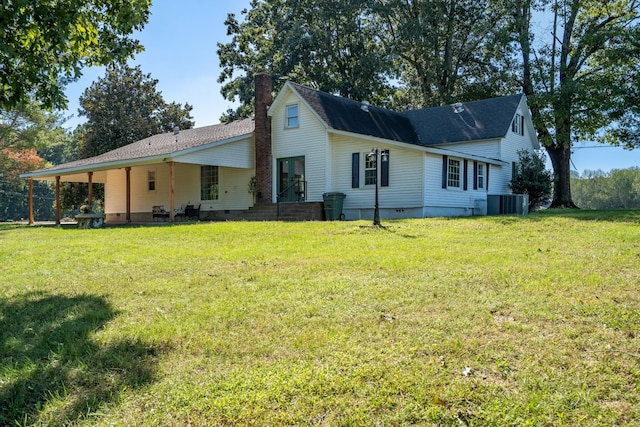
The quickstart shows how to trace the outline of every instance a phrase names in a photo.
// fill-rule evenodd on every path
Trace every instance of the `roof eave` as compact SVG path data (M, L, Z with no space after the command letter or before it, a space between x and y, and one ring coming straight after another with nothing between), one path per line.
M53 169L47 169L26 173L20 175L21 178L46 178L60 176L73 175L85 172L94 172L115 169L120 169L126 167L131 167L157 163L163 161L169 156L165 154L161 155L150 156L133 159L125 159L114 161L85 165L75 166L67 168Z

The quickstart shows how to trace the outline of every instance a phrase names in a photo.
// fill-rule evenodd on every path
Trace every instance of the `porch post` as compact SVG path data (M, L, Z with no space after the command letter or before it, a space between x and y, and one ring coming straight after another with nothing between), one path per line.
M56 191L55 189L56 195L56 225L60 225L61 221L61 216L60 195L60 176L56 176L55 178L56 182Z
M127 167L125 168L126 174L126 221L127 223L131 223L131 194L130 189L131 185L130 178L131 167Z
M92 204L93 192L92 184L92 180L93 172L88 172L88 205L91 209Z
M33 207L33 178L29 178L29 225L30 225L34 224Z
M174 163L172 160L169 164L170 170L170 207L169 205L170 221L174 223L174 217L175 197L175 193L174 170Z

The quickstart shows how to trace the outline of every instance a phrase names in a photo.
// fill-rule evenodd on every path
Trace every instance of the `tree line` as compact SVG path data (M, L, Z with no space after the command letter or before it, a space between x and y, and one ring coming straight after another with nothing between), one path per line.
M575 173L572 174L571 183L573 189L574 201L579 207L587 209L636 209L640 208L640 166L626 169L614 169L609 172L585 170L582 175Z

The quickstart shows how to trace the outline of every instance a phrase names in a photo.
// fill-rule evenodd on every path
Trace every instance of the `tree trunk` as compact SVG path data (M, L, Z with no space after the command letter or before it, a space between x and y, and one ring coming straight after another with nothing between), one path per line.
M551 146L545 147L551 160L554 172L554 184L553 199L551 205L552 208L578 208L572 200L570 184L570 162L571 148Z

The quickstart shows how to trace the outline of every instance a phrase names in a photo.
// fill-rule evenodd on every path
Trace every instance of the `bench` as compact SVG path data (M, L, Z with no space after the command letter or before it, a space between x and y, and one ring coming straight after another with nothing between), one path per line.
M170 217L170 213L165 210L164 206L158 205L152 207L152 216L154 221L158 218L162 219L164 222L164 218L168 218Z

